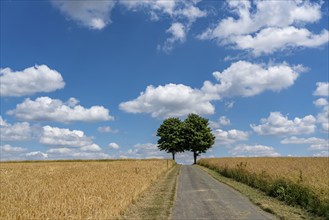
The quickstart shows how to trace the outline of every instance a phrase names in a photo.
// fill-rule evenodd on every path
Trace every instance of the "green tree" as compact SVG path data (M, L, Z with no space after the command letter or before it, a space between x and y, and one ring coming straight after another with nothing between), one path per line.
M203 118L196 114L189 114L187 118L185 119L183 124L182 133L184 141L184 149L187 150L192 151L194 156L194 164L196 164L197 156L198 156L202 153L205 153L214 143L215 138L213 134L212 135L211 130L209 127L209 123L208 119Z
M175 159L175 154L178 152L182 152L184 151L183 146L182 125L182 123L179 118L169 118L165 120L164 120L162 124L160 126L157 131L157 136L161 138L158 141L158 147L161 151L163 150L167 152L168 153L172 153L173 159L174 161Z

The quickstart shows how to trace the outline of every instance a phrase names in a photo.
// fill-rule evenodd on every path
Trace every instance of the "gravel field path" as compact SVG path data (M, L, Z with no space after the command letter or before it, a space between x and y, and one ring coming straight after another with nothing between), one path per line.
M175 202L172 211L171 218L175 220L182 219L250 219L254 220L259 219L276 219L274 216L262 210L257 206L252 203L240 193L228 186L217 181L208 174L195 166L187 165L181 166L180 174L178 178L178 182Z

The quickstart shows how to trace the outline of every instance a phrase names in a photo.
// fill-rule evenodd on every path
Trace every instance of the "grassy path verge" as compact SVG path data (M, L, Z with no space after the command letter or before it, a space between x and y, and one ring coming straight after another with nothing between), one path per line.
M128 207L128 208L119 219L168 219L171 213L171 209L174 202L176 187L176 182L178 174L180 169L180 165L176 165L163 176L147 190L145 191L135 203Z
M255 204L261 207L262 209L275 215L281 219L325 219L318 217L314 216L301 208L289 206L282 202L268 196L263 192L259 190L253 188L229 178L224 177L215 171L202 166L196 165L199 168L205 171L217 180L230 186L246 196Z

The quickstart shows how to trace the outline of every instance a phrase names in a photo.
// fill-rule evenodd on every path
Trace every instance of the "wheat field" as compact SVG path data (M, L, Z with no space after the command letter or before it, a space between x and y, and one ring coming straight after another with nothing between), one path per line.
M273 179L284 178L296 183L300 183L308 187L321 198L321 200L329 200L329 158L327 157L322 158L308 157L291 157L271 158L265 157L267 158L216 158L200 159L197 163L211 167L226 168L224 167L235 168L240 164L245 165L245 169L250 172L253 173L265 175Z
M113 160L115 161L59 162L0 163L0 219L109 219L118 218L127 208L132 203L137 199L140 194L144 191L165 172L174 165L174 161L162 160Z

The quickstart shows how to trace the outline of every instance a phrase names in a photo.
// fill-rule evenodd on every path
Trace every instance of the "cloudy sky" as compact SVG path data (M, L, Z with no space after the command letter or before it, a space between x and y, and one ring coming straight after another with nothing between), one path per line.
M216 141L212 149L203 156L210 157L255 156L328 156L329 109L328 98L328 43L329 39L328 24L328 1L214 1L188 0L164 1L160 0L136 1L121 0L111 1L57 1L1 1L1 115L0 119L1 137L1 160L112 158L139 158L158 157L171 158L171 156L157 150L156 130L165 118L176 117L183 119L190 113L196 113L209 119ZM189 154L179 154L178 161L187 162L193 160Z

